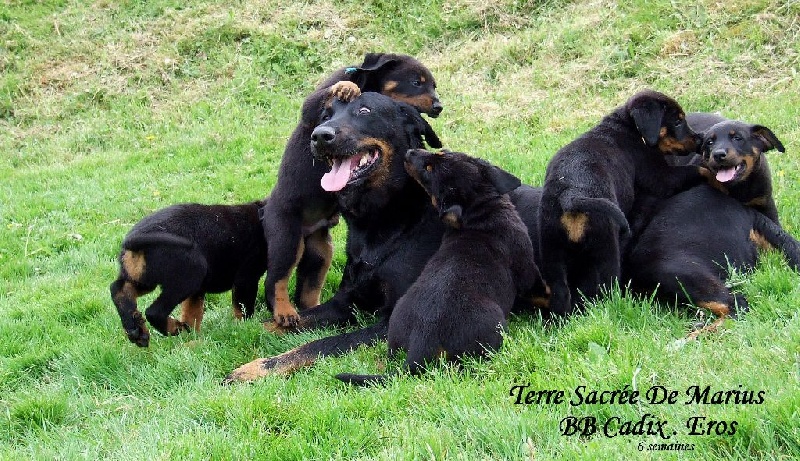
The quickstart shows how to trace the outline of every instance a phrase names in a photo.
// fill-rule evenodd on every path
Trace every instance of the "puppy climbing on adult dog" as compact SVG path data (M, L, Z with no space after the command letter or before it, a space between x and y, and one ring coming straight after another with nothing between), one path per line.
M347 224L346 261L340 285L332 298L315 308L302 311L297 327L308 329L322 326L352 324L357 318L353 308L378 315L377 323L356 330L313 341L274 357L257 359L238 368L227 377L225 382L249 380L270 374L285 373L314 362L318 357L342 354L362 344L369 344L386 337L389 316L397 301L417 278L423 267L440 245L445 228L424 190L404 169L404 155L409 149L425 147L425 141L432 147L441 147L441 143L432 128L414 107L377 93L366 92L348 102L334 98L326 109L325 120L311 135L311 144L318 163L328 165L333 177L326 178L336 190L335 195L342 216Z
M118 277L110 286L111 295L129 340L142 348L149 345L150 335L144 319L137 307L137 298L161 287L160 294L145 311L146 320L163 335L175 335L190 328L200 332L204 309L204 294L232 290L233 315L239 319L253 314L259 280L266 270L267 249L259 214L264 204L264 200L240 205L218 205L184 204L170 206L147 216L135 225L124 238L119 258L120 269ZM173 319L170 314L179 302L181 306L181 320Z
M647 90L636 94L623 105L602 119L599 124L558 151L547 167L540 212L540 242L542 274L551 291L549 305L551 312L557 315L568 315L578 303L580 295L590 298L596 296L603 286L609 287L620 277L621 249L629 233L628 214L639 195L645 194L657 197L667 197L681 190L704 181L703 169L695 166L669 167L663 155L684 155L695 152L700 140L687 124L683 110L675 100L655 91Z
M500 347L509 312L517 299L526 300L544 295L545 288L534 260L534 250L526 228L506 194L520 186L518 178L484 161L462 153L446 152L435 153L415 148L406 154L405 168L430 196L433 205L448 228L439 249L428 262L417 279L398 301L389 319L388 344L390 355L401 349L408 351L404 366L413 374L418 374L428 365L440 358L455 362L466 356L482 356ZM385 380L386 375L363 375L341 374L336 377L346 382L361 385Z
M265 296L268 306L273 310L274 320L279 327L295 326L299 318L295 306L306 308L318 305L324 280L331 263L333 251L329 229L339 221L335 195L320 188L320 180L330 167L324 162L314 161L309 144L312 133L322 120L323 114L332 99L353 97L362 91L379 92L415 107L418 111L436 118L443 109L436 92L436 83L430 71L417 60L409 56L394 54L368 53L361 65L340 69L318 86L316 91L304 101L300 122L289 139L281 161L277 180L265 209L263 223L269 251ZM293 305L289 298L288 286L290 277L296 267L296 287ZM335 85L344 80L350 85Z

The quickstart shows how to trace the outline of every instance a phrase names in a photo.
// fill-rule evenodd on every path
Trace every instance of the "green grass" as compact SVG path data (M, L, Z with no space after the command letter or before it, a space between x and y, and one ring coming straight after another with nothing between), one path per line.
M490 361L469 361L462 371L439 366L422 378L394 377L385 388L349 389L331 377L342 371L374 372L399 367L400 359L386 359L386 345L364 348L342 357L326 359L287 378L271 377L249 385L219 386L221 379L239 364L285 351L331 330L276 337L262 330L263 303L256 319L238 323L229 317L229 294L211 296L203 334L153 338L150 349L141 350L126 341L106 288L115 276L118 245L129 227L150 211L178 202L239 203L266 196L273 185L284 144L298 118L302 98L335 67L358 62L367 50L414 54L434 71L446 112L432 123L447 146L491 160L533 184L540 184L551 155L640 88L651 87L675 96L689 111L712 111L769 126L786 145L787 154L770 153L778 206L785 228L800 237L798 150L800 107L800 5L795 1L742 0L689 2L517 0L402 2L396 0L292 2L259 0L245 2L9 0L0 9L0 395L0 459L750 459L800 459L800 278L775 254L768 254L754 273L736 277L736 287L747 295L753 311L719 333L685 345L679 342L696 318L693 311L671 309L612 293L583 314L554 328L529 315L512 318L505 344ZM765 391L761 405L654 405L515 405L508 392L515 384L571 392L578 386L599 390L661 386L684 393L690 386ZM637 420L649 412L679 433L667 442L693 443L694 451L640 452L637 445L660 442L654 436L562 437L558 423L568 415ZM739 423L735 435L687 436L686 420L694 416ZM330 296L342 273L345 228L335 229L336 254L324 296Z

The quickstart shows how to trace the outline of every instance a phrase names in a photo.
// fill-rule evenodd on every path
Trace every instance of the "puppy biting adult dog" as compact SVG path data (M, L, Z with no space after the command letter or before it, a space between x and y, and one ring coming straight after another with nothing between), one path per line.
M568 315L577 304L579 294L589 297L596 296L602 286L609 287L620 276L623 236L628 233L627 215L633 207L634 201L642 195L665 197L705 180L702 169L694 166L670 167L664 158L666 154L685 155L696 151L700 139L686 123L684 112L676 101L660 93L648 90L638 93L606 117L596 126L557 152L547 168L539 218L541 238L542 274L551 291L549 302L550 311L557 315Z
M150 335L144 319L137 307L137 298L161 286L161 292L145 312L146 319L160 334L173 335L189 329L200 330L204 311L204 294L232 290L233 313L236 318L248 317L253 314L259 280L267 268L267 251L260 214L264 201L237 205L178 204L162 209L144 218L131 229L124 239L119 257L120 270L117 278L110 286L111 296L129 340L142 348L149 345ZM182 306L181 321L169 316L178 303Z
M289 139L281 161L278 178L264 212L264 230L268 245L268 268L265 283L265 296L267 304L273 311L275 324L282 327L296 326L299 318L296 308L289 299L288 286L291 274L296 269L296 285L294 304L302 309L319 305L322 286L331 263L333 251L329 229L339 221L335 195L320 188L320 180L328 170L327 163L314 160L308 143L313 131L322 121L323 113L331 100L341 96L338 92L354 88L356 92L365 91L380 92L392 98L409 104L421 112L436 118L443 109L436 92L436 83L430 71L413 57L395 54L368 53L361 65L340 69L322 83L304 102L300 122ZM341 81L347 81L351 86L334 85Z
M400 349L407 350L406 366L412 374L419 374L426 365L441 357L454 362L465 356L481 356L500 347L508 315L517 298L527 298L544 293L544 286L534 259L534 251L526 228L506 194L521 185L518 178L484 161L456 152L434 153L415 148L406 154L405 169L428 193L443 222L448 226L439 249L430 259L415 282L398 301L389 319L388 340L390 354ZM360 385L384 380L386 376L339 374L337 379Z

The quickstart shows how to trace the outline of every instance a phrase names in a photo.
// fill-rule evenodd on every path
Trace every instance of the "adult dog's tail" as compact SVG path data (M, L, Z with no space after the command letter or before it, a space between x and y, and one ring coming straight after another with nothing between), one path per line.
M195 244L187 238L164 232L154 232L127 236L123 241L122 245L126 250L139 251L145 247L156 245L169 245L190 248Z
M762 246L759 241L759 235L772 247L781 251L784 255L789 265L796 271L800 271L800 243L793 237L776 223L761 213L753 211L756 216L752 232L750 237L758 246Z
M602 214L611 218L619 227L623 235L630 233L630 228L627 219L616 203L606 198L577 196L567 189L559 198L560 205L565 211L576 212L592 212Z

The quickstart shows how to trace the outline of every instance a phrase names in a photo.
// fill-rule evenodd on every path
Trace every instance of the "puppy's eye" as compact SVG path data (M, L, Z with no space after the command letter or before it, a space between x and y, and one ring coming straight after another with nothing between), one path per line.
M411 84L416 87L421 87L422 85L422 83L420 79L416 79L412 80Z
M733 141L737 141L738 142L743 140L743 139L740 135L736 134L735 135L731 137Z
M679 119L675 121L674 124L675 127L680 127L684 122L683 120Z
M710 147L714 145L715 141L714 139L707 139L705 143L706 147Z
M372 111L368 108L366 107L362 107L358 110L358 114L361 115L369 114Z

